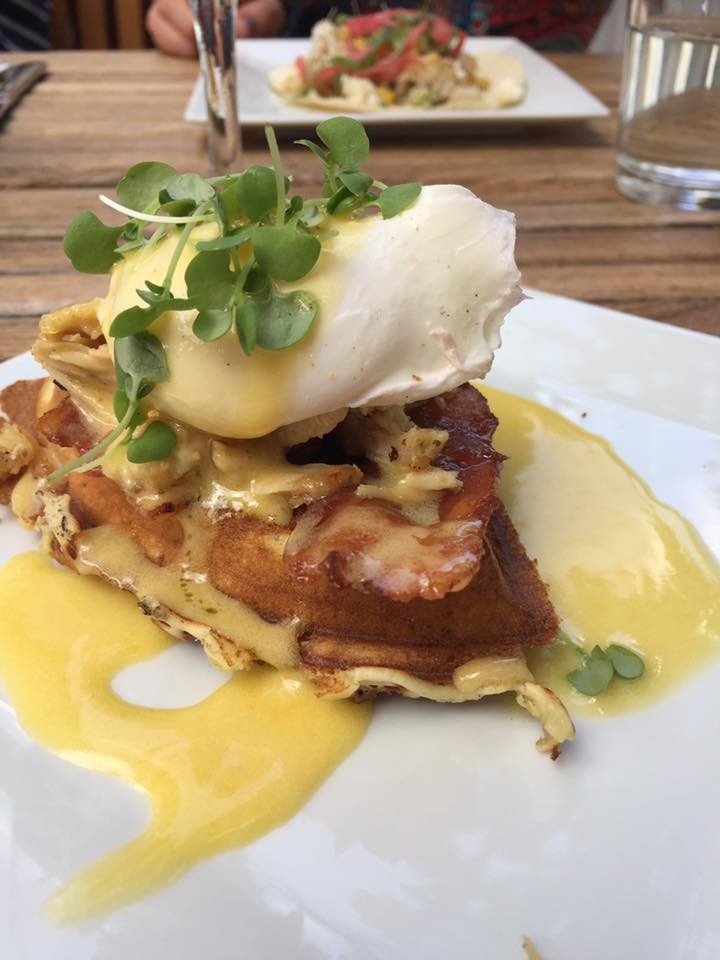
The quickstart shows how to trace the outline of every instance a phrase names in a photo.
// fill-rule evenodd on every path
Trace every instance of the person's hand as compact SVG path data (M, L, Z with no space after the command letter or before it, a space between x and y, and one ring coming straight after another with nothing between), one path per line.
M153 0L146 17L146 27L156 47L166 53L181 57L195 57L197 52L194 35L192 15L187 0Z
M186 57L196 56L196 49L192 17L187 0L153 0L146 19L146 26L155 46L164 52L175 56ZM267 36L277 35L282 29L285 18L285 11L282 0L250 0L240 5L238 10L237 33L238 37Z

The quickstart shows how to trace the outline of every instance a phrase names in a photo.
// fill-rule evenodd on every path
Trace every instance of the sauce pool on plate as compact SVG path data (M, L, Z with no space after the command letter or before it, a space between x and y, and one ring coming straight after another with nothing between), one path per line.
M264 667L236 675L198 705L174 709L149 708L125 702L111 689L112 678L127 666L155 656L174 642L140 614L131 597L92 577L61 570L37 553L15 557L0 573L0 673L23 728L48 749L71 762L119 777L147 795L153 813L146 831L62 885L47 902L46 913L54 922L77 922L121 906L161 888L203 858L250 842L288 820L361 740L371 716L367 705L316 699L308 680ZM720 567L691 526L675 511L657 501L642 480L621 462L607 443L538 404L482 386L500 422L494 445L507 456L500 491L530 556L535 558L566 631L586 645L621 643L642 654L647 668L640 681L614 680L609 690L594 699L575 693L565 675L580 664L576 653L562 644L531 651L530 666L540 681L554 689L573 711L601 715L644 707L711 662L720 653Z
M310 683L298 675L262 668L238 674L200 703L177 709L151 708L125 702L110 688L113 677L126 667L160 653L174 642L139 612L133 598L102 581L56 568L46 557L33 553L16 556L0 573L0 607L4 612L0 641L0 673L23 728L42 745L70 762L116 776L145 793L151 805L151 821L146 831L61 886L46 903L46 915L55 922L74 923L114 909L167 885L200 859L251 842L284 822L298 811L327 776L362 739L371 715L368 705L317 700Z
M601 696L589 698L572 690L565 676L580 664L576 652L561 643L531 651L528 660L535 677L563 698L571 713L600 715L638 709L669 693L678 683L707 666L720 652L720 566L692 526L676 511L658 501L644 482L616 456L610 444L539 404L506 393L482 387L500 424L493 444L508 457L501 474L501 494L529 555L535 559L565 631L588 648L616 643L627 646L644 656L645 672L640 680L624 681L617 678Z

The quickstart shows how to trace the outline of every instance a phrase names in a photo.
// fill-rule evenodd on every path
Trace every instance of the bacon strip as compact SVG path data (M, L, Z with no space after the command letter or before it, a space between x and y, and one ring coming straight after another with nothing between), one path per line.
M47 440L56 445L65 448L72 448L76 451L77 455L84 454L94 446L96 442L89 433L72 398L68 395L64 397L58 405L41 416L37 422L37 429Z
M299 520L285 548L285 566L301 583L326 578L334 585L382 595L396 601L407 602L417 598L435 600L465 588L479 569L488 521L500 503L497 491L502 456L494 450L490 441L498 423L481 394L467 384L443 396L416 405L407 412L418 426L448 430L449 438L434 465L457 471L463 489L445 494L439 504L439 521L430 526L421 526L406 518L397 505L378 499L357 498L351 491L340 491L311 505Z

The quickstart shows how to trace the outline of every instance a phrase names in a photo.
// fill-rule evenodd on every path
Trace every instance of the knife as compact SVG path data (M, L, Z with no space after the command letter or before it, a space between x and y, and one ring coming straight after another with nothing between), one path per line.
M31 88L36 82L44 76L47 70L47 64L43 61L29 61L7 67L0 74L0 123L19 101Z

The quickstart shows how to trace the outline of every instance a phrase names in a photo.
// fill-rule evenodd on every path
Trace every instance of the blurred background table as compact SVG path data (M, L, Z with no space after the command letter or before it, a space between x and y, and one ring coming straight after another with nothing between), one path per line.
M617 55L567 54L551 58L614 110L611 117L587 123L530 127L504 132L418 137L384 135L373 139L372 172L387 183L410 180L463 183L492 204L516 211L518 221L517 257L526 285L624 310L667 323L720 335L720 213L692 214L639 205L620 197L613 185L617 101L620 79L620 59ZM27 96L0 132L0 360L29 348L40 313L105 292L107 278L76 275L64 257L61 237L75 213L86 208L102 213L96 194L112 190L127 167L144 159L164 160L182 170L206 171L205 129L181 120L198 65L145 50L112 52L59 52L47 54L50 75ZM319 165L309 152L285 143L286 166L300 189L319 189ZM262 133L245 131L246 163L268 161ZM7 55L13 63L24 57Z

